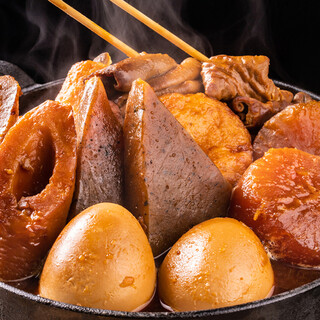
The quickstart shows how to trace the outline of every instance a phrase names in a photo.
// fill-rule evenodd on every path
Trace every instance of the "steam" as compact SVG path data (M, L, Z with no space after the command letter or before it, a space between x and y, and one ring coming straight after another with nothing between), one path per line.
M265 54L271 58L271 66L286 79L286 76L279 61L269 29L266 3L262 0L239 1L232 8L222 2L208 1L205 8L198 6L190 7L191 0L126 0L132 5L191 45L198 50L208 56L221 53L234 55L255 54ZM17 64L39 83L57 79L64 78L72 65L78 61L92 59L103 52L109 52L114 63L124 59L125 55L47 1L31 0L25 0L25 9L19 1L11 1L10 4L17 13L17 18L25 21L20 29L26 29L16 33L18 40L10 39L1 43L2 51L9 53L2 58ZM178 62L187 57L185 53L115 5L107 0L92 0L88 1L70 0L64 0L69 4L102 27L139 52L158 53L167 53ZM197 18L202 18L201 13L206 20L202 20L198 27L209 26L205 31L208 39L194 30L190 25ZM241 10L241 21L232 21L232 16L227 17L223 15L234 10ZM189 15L188 22L183 20L183 14L187 11ZM5 24L9 23L11 18L4 16ZM199 10L195 14L189 10L195 7ZM220 19L223 23L214 24L215 19ZM233 36L235 30L237 37ZM217 30L212 26L217 25Z
M22 54L23 50L17 48L13 58L25 71L34 73L30 75L38 79L44 79L42 82L65 77L69 69L75 62L93 58L103 52L109 52L114 63L127 57L124 54L90 31L48 2L36 0L26 0L25 11L20 13L25 15L27 31L23 46L24 50L28 50L27 54ZM167 53L179 62L187 56L184 52L179 49L147 27L107 0L94 0L86 1L66 0L66 2L140 53L144 51L150 53ZM160 0L156 1L148 0L135 0L128 2L202 52L211 51L209 42L194 31L181 19L181 12L185 0ZM20 10L16 4L16 10Z
M104 25L106 29L139 52L144 51L151 53L166 53L175 58L178 62L187 56L186 54L146 26L117 7L108 1L102 1L103 7L102 16L96 12L99 21ZM176 0L172 1L160 0L156 1L148 0L132 0L128 2L154 20L200 51L205 53L206 49L211 47L208 41L195 32L186 22L182 20L181 13L185 0ZM116 53L116 60L119 60Z

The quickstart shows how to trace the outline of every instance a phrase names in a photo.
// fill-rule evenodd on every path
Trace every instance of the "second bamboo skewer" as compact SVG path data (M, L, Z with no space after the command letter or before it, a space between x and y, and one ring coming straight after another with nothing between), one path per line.
M82 24L102 38L117 48L129 57L134 57L139 55L139 53L114 36L89 19L78 11L61 0L47 0L56 6L70 16Z
M209 61L209 58L204 55L200 52L169 31L132 6L126 2L122 0L109 0L137 19L165 38L184 51L194 58L202 62Z

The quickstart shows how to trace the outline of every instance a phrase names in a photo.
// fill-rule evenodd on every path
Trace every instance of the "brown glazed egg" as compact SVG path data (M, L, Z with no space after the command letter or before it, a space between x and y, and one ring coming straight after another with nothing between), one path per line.
M119 205L108 203L101 203L88 208L73 219L69 223L64 229L54 244L48 256L40 279L39 294L44 297L63 302L88 307L125 311L136 311L144 307L152 298L155 290L156 278L156 270L153 255L145 233L138 222L131 213Z
M274 274L268 257L260 241L253 231L242 223L232 218L215 218L199 224L191 229L178 240L166 256L159 270L158 283L159 296L163 304L167 306L174 311L190 311L217 308L241 304L265 298L272 294L274 283Z
M320 157L292 148L280 148L267 151L264 156L251 164L240 180L233 192L229 212L231 216L245 223L256 233L273 258L304 267L311 266L320 267Z

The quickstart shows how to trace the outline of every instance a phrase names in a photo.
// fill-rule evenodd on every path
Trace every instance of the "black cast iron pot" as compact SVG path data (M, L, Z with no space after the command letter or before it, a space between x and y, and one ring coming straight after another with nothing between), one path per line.
M0 282L0 320L22 320L29 319L33 320L68 319L77 320L84 319L88 320L107 319L183 319L187 320L196 319L233 320L320 320L320 277L319 279L297 288L271 297L266 299L236 306L210 310L200 311L171 313L173 312L123 312L89 308L76 306L54 301L37 296L15 288L7 284ZM0 75L7 74L14 76L21 86L23 90L23 95L20 99L20 106L21 114L38 105L47 99L54 99L61 87L63 79L43 84L37 84L20 69L16 66L0 60ZM282 88L295 92L303 91L309 93L314 100L320 100L320 96L288 84L279 81L275 81L276 85Z

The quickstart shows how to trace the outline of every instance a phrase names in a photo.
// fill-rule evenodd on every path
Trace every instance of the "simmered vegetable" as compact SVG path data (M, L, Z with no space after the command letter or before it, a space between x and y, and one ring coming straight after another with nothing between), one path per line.
M137 311L152 299L155 290L156 278L155 265L151 249L145 234L138 222L128 211L119 205L108 203L102 203L88 208L73 219L63 230L50 251L41 276L39 292L41 296L60 301L88 307L127 311Z
M76 165L76 134L71 107L52 101L48 101L26 114L10 129L0 147L0 264L0 280L10 280L24 278L38 272L41 262L65 224L73 194Z
M261 158L251 164L233 191L230 207L230 215L248 225L257 234L272 256L276 259L301 266L320 266L320 235L319 231L320 219L320 157L292 148L282 148L278 149L271 149Z
M307 103L300 103L295 105L289 106L266 122L255 138L253 146L255 159L262 157L265 152L272 148L277 148L292 147L316 155L320 155L320 103L316 101L311 101Z

